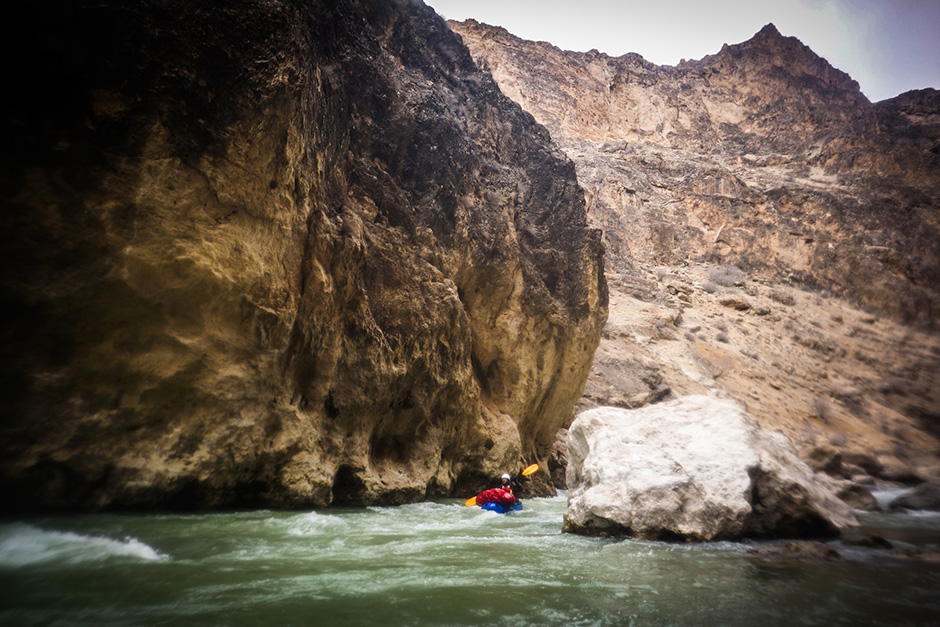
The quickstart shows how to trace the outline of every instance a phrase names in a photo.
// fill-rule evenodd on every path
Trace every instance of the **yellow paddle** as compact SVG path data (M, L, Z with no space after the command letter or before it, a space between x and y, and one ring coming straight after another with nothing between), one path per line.
M528 476L532 474L537 471L539 467L538 464L532 464L524 469L521 474L524 476ZM469 498L464 504L469 507L476 505L476 496Z

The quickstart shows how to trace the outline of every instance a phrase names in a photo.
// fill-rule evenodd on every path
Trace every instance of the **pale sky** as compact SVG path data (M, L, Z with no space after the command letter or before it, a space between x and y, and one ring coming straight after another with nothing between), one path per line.
M470 18L501 27L524 39L546 41L566 50L585 51L596 49L615 57L631 51L658 65L675 65L683 58L696 60L719 51L724 43L735 44L751 38L766 24L772 22L784 36L795 36L805 45L860 83L861 90L873 103L913 89L940 88L940 0L621 0L423 0L445 18L460 20Z

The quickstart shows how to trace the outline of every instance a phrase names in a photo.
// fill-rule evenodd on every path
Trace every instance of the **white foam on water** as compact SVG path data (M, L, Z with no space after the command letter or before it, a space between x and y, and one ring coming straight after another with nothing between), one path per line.
M871 492L879 506L888 509L892 502L900 496L912 491L912 488L906 487L899 487L895 488L873 488ZM905 508L896 509L891 512L900 515L905 515L917 518L931 518L940 517L940 512L928 510L913 510Z
M315 536L325 534L334 534L348 528L349 524L346 520L339 516L314 512L309 512L293 516L285 521L278 520L276 524L287 524L287 535L300 537Z
M912 518L927 519L936 519L940 520L940 512L929 510L913 510L903 509L898 511L899 514L909 516Z
M905 487L885 488L887 487L875 487L870 490L878 505L883 508L887 508L892 501L909 490L909 488Z
M74 564L92 561L99 561L120 557L151 561L165 560L169 558L147 545L134 538L128 538L121 540L79 534L71 532L48 531L24 523L15 523L8 525L0 526L0 567L19 567L37 564L56 563Z

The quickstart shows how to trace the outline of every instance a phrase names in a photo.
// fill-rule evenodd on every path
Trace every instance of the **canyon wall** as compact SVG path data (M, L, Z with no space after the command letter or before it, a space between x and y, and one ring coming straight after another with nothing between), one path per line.
M940 94L930 89L872 105L859 90L857 83L792 37L784 37L770 24L745 43L724 46L718 54L674 67L653 65L634 53L620 57L563 51L545 43L523 41L500 29L469 21L451 26L462 36L482 67L492 72L502 90L542 122L576 163L593 222L604 228L611 266L627 269L632 258L667 265L686 258L733 262L771 276L841 295L857 304L909 322L934 326L940 319L940 250L936 212L940 179Z
M407 502L474 489L494 475L546 457L556 432L581 394L607 313L600 232L586 225L584 199L572 164L531 116L504 96L438 16L417 0L169 2L62 2L25 12L7 41L27 52L14 67L3 118L11 130L0 168L3 196L0 295L4 309L0 483L10 508L197 508L247 506L291 507Z
M633 407L688 394L708 394L744 402L764 427L784 431L809 458L822 448L877 457L886 477L940 475L940 221L940 92L927 88L873 104L860 91L857 83L797 40L768 25L746 42L724 46L714 56L659 67L632 53L622 56L564 51L548 43L521 40L501 28L470 21L449 24L464 40L480 67L491 72L502 90L542 122L573 161L586 196L589 221L604 231L611 296L610 315L580 409L601 405Z

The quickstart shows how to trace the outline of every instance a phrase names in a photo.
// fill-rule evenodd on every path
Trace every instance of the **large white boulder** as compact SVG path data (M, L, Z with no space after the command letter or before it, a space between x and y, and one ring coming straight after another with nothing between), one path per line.
M852 509L816 480L813 472L799 457L784 435L762 431L753 418L736 402L703 396L691 396L635 410L604 407L583 412L569 428L567 481L570 496L563 531L591 535L626 535L648 539L679 539L704 541L750 537L822 537L838 535L840 529L857 523Z

